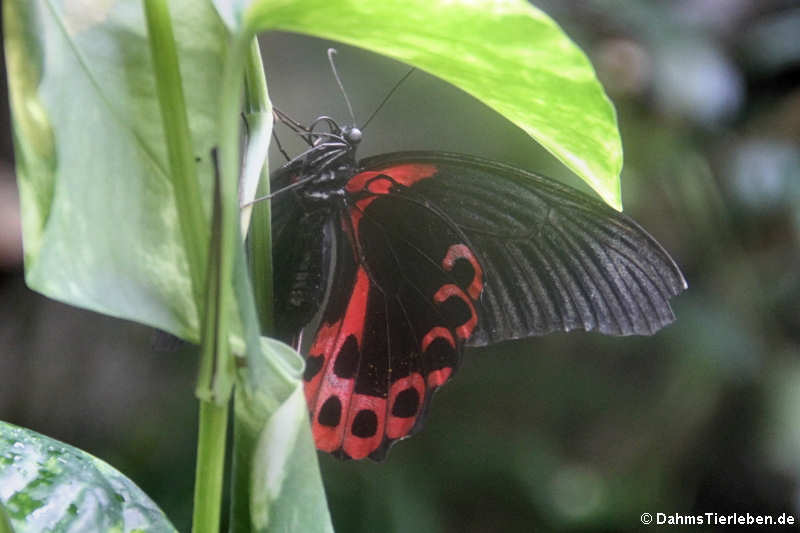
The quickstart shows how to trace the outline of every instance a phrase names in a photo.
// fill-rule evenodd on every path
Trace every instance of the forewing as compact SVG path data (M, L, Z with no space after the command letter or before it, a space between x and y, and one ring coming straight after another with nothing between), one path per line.
M668 300L685 289L686 283L680 271L668 254L650 235L631 219L589 196L553 180L495 162L454 154L415 152L386 155L363 161L362 166L372 172L388 172L407 165L428 165L433 171L432 177L394 188L391 194L398 204L424 205L463 234L485 275L483 291L478 307L481 319L468 343L473 346L528 336L578 329L616 335L651 334L675 319Z
M316 447L342 457L383 459L392 443L419 429L433 393L457 370L463 347L562 330L583 329L618 335L652 333L674 319L668 300L686 287L682 275L665 250L632 220L579 192L542 177L486 160L438 153L400 153L367 160L346 186L347 203L326 227L324 241L333 249L329 291L307 361L305 381Z

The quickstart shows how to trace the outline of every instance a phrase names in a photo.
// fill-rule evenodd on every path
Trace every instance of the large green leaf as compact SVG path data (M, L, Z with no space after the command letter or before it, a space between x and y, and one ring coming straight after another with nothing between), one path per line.
M159 508L131 481L108 464L78 449L32 431L0 421L0 499L16 532L38 533L43 531L76 532L172 532L176 531Z
M622 152L615 112L586 57L553 20L524 0L386 0L378 2L343 0L215 0L223 17L232 29L256 31L274 29L297 32L337 40L387 55L431 73L462 89L502 114L529 134L589 184L611 206L621 210L619 175L622 165Z
M184 338L198 340L198 322L175 205L143 11L140 0L95 1L41 0L8 0L3 2L7 61L22 211L27 283L50 297L75 305L159 327ZM228 33L213 8L206 2L175 0L170 2L194 146L204 190L210 191L212 170L208 152L217 142L218 90Z

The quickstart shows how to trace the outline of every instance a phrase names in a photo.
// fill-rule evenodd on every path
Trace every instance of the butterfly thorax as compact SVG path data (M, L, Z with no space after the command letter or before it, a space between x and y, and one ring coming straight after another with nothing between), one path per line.
M317 178L309 182L306 186L301 189L300 194L303 203L310 207L338 204L338 200L344 202L346 195L345 186L347 182L354 174L354 165L348 164L340 167L334 170L326 170L320 173Z

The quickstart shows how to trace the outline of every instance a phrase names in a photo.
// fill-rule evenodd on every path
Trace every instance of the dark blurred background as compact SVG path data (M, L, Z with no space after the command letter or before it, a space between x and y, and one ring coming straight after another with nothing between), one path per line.
M673 302L678 322L653 337L613 338L575 332L468 351L458 377L438 393L425 430L395 447L385 464L339 462L325 455L320 458L335 526L341 532L476 532L554 530L637 531L641 512L800 514L800 48L800 5L794 0L676 0L669 2L594 0L536 0L589 55L617 108L626 156L622 179L625 210L662 242L684 270L691 288ZM191 352L155 353L150 329L55 303L28 290L24 285L8 111L4 105L0 119L0 418L63 440L99 456L129 475L162 506L182 531L189 528L196 424L193 391L196 360ZM482 155L577 183L568 171L511 124L465 94L425 74L415 72L368 128L361 156L403 149L442 149ZM285 34L268 34L262 40L270 92L276 106L304 122L322 113L346 120L346 109L327 65L325 41ZM364 120L406 69L403 65L360 50L339 45L338 67L360 120ZM288 132L278 129L290 147Z

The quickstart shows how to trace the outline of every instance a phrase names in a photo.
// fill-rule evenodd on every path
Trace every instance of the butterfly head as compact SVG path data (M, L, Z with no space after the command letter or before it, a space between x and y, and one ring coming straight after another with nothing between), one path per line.
M307 169L313 173L321 173L327 170L334 170L344 166L351 166L355 164L356 149L363 137L361 130L355 126L340 126L333 118L322 116L313 121L305 134L311 147L302 156L307 165Z
M358 145L361 141L363 136L362 131L358 128L354 126L347 126L342 129L342 137L350 144L354 147Z
M281 172L293 176L291 184L282 190L295 190L301 198L315 205L326 205L334 198L339 198L345 196L344 185L353 174L356 164L356 151L363 137L362 131L356 126L340 126L338 122L328 116L319 117L306 127L286 117L282 112L276 110L275 115L278 120L294 130L303 141L307 143L308 149L290 160L281 168Z
M332 147L340 148L345 146L353 151L363 138L362 130L356 126L341 126L333 119L327 116L321 116L312 122L306 133L311 139L312 146L317 146L325 144Z

